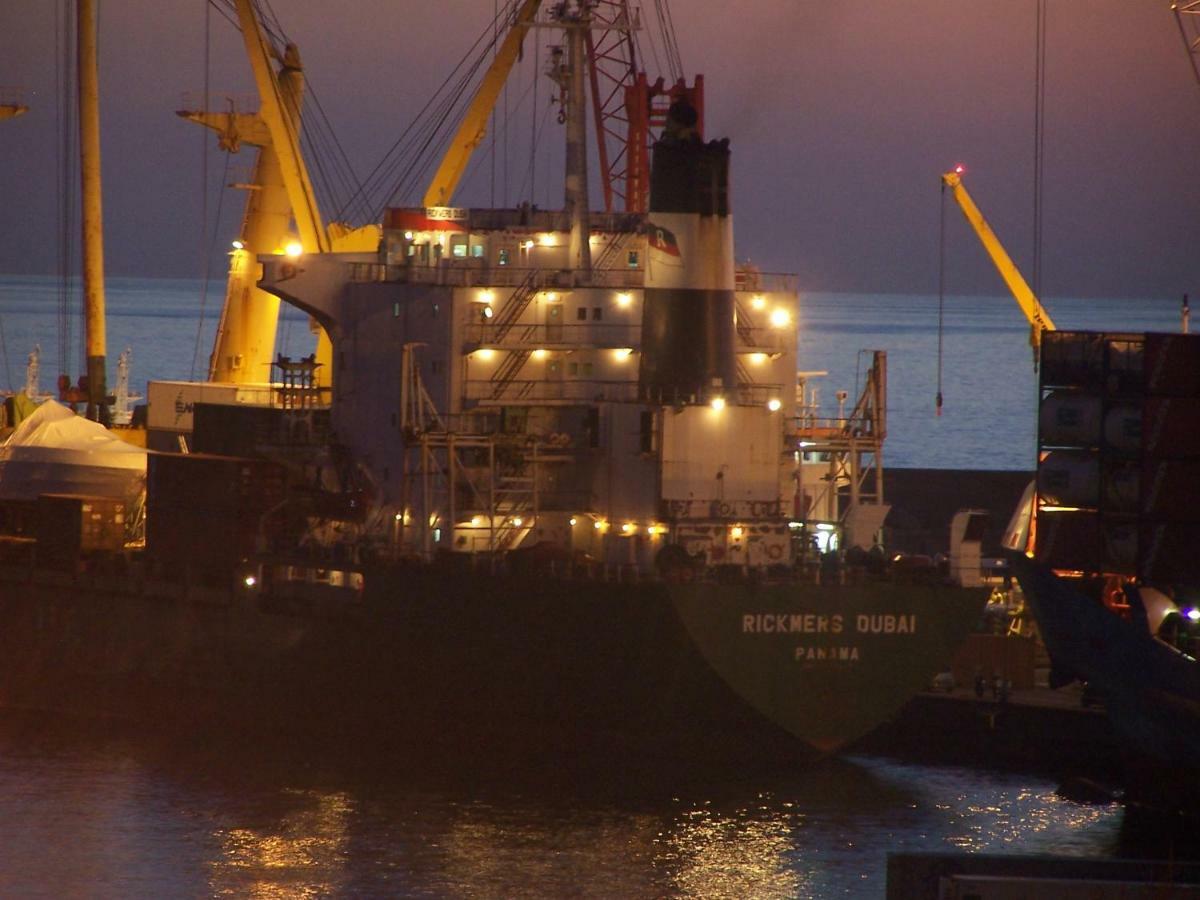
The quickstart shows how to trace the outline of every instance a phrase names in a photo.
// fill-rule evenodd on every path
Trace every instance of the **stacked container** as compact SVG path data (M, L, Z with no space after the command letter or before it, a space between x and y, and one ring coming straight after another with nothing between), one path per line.
M1044 334L1040 373L1037 559L1058 569L1138 577L1154 581L1179 581L1196 571L1190 556L1200 545L1200 336L1157 334L1059 331Z

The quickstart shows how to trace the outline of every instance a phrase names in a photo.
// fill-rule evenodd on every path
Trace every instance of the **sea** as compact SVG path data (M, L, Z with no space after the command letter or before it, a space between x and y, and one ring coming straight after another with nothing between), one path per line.
M888 853L899 851L1169 857L1182 852L1171 839L1147 839L1116 800L1077 801L1047 772L946 766L865 754L831 759L784 771L722 771L697 777L667 772L651 781L623 774L621 759L598 775L563 776L572 768L513 780L468 765L435 771L405 762L361 764L359 754L282 752L227 735L220 747L103 729L82 722L0 715L0 897L392 897L803 898L884 896ZM887 466L1025 470L1033 468L1036 385L1025 320L1008 298L804 293L798 329L802 370L827 374L810 382L826 415L837 411L841 390L852 404L876 349L889 353ZM131 348L131 390L144 394L146 380L203 377L222 299L220 286L192 280L113 279L108 283L109 384L118 352ZM22 388L30 351L40 346L41 388L49 391L60 369L59 284L52 278L0 277L0 390ZM1060 329L1179 330L1179 300L1051 299L1045 302ZM279 351L295 356L311 352L307 321L294 312L283 319ZM77 332L64 343L73 375L82 356Z

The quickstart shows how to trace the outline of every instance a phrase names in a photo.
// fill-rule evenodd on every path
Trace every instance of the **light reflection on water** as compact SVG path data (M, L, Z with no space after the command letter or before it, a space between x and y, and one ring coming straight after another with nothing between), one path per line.
M1036 777L907 764L870 757L824 763L795 773L767 778L740 774L702 784L589 786L427 782L407 771L313 772L311 767L144 746L125 740L48 740L0 731L0 896L231 896L265 898L342 896L534 897L881 897L888 852L916 850L1111 855L1119 850L1122 811L1116 805L1084 806L1055 795L1053 782Z

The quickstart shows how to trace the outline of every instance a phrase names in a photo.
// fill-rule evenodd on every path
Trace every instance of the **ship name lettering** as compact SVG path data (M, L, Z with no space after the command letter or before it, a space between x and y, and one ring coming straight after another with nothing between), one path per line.
M856 629L858 633L885 634L910 634L916 632L917 623L915 614L904 615L884 614L859 614L856 618Z
M857 646L837 646L833 647L817 646L801 646L795 647L794 656L794 662L816 662L820 661L853 662L859 661L859 650Z
M843 616L839 614L831 615L811 614L763 614L743 614L742 621L742 632L756 634L787 633L824 633L841 634L844 628Z

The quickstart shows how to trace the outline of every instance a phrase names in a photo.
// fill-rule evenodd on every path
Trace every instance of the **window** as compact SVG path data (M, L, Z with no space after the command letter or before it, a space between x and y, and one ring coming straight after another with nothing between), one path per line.
M400 303L396 301L393 305L393 317L400 317Z
M602 307L596 307L592 309L592 321L598 321L602 320L603 312Z
M588 311L586 307L578 307L576 311L577 316L577 320L586 321L588 315Z
M592 376L593 372L593 364L590 362L586 362L581 364L581 373L584 377L588 377Z
M637 268L640 263L639 251L635 250L629 250L627 257L627 264L629 268Z
M483 258L485 254L485 250L483 244L471 244L471 256L474 258Z
M455 258L466 258L468 249L466 236L452 235L450 239L451 249L451 255Z
M579 364L576 362L570 362L568 365L568 374L571 376L577 376L579 371Z
M510 250L506 248L499 251L498 258L498 265L505 266L510 263Z

